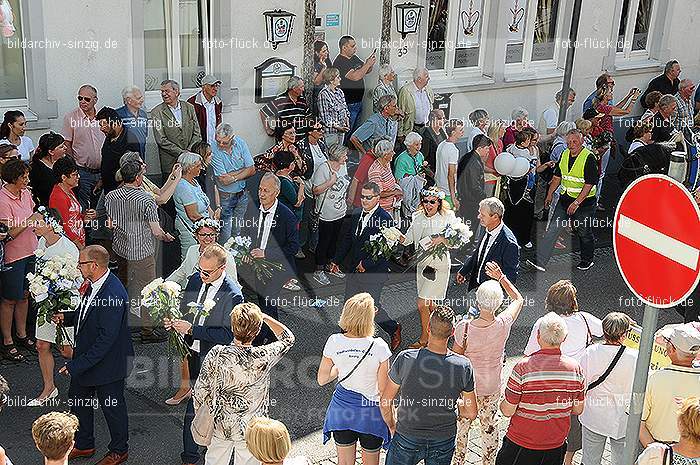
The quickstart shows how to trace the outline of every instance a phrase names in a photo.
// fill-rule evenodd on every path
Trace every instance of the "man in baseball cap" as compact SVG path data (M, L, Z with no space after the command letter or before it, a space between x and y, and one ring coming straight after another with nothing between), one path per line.
M677 425L677 411L679 407L678 402L690 396L700 396L700 369L694 367L693 362L696 356L700 351L700 333L692 324L669 325L659 332L660 339L666 343L667 354L671 361L671 365L651 372L648 379L640 429L640 441L645 447L652 442L676 443L680 437Z
M201 91L186 100L194 106L203 141L213 145L215 142L215 137L216 127L221 123L222 101L218 96L218 92L222 81L213 75L209 74L204 76L201 81Z

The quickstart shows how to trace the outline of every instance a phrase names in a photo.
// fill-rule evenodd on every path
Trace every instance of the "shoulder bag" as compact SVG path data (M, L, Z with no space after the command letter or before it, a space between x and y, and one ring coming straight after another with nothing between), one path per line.
M663 456L662 465L673 465L673 455L674 453L671 445L669 444L664 444L665 447Z
M625 350L625 346L621 345L612 361L603 374L599 378L594 381L588 386L587 391L591 390L603 383L610 374L619 361Z
M364 360L370 352L375 343L375 340L373 339L370 345L363 355L354 367L350 370L351 371L336 383L339 384L348 379L354 372Z
M216 397L221 386L219 368L215 372L214 385L211 394L211 399L210 404L205 401L195 413L191 426L191 431L194 442L201 446L208 447L211 443L214 431L214 413L216 409ZM218 355L215 366L220 368L220 355Z
M593 342L593 337L590 328L589 324L585 316L581 313L578 314L582 317L582 318L586 327L587 332L586 347L589 347Z
M314 207L312 211L309 216L309 229L312 231L316 231L318 228L320 220L320 216L322 208L329 190L333 187L332 186L324 192L319 204L318 199L319 198L315 198ZM332 175L332 170L329 163L326 160L329 170L329 175L333 176Z

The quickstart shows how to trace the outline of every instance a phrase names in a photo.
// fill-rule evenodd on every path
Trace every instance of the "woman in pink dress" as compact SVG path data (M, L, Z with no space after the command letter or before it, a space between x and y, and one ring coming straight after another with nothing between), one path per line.
M499 444L498 439L498 427L495 421L502 390L501 381L504 349L512 326L523 306L524 300L520 293L504 274L495 262L488 262L485 268L486 274L493 279L482 283L478 288L476 294L479 317L470 321L464 319L455 328L455 340L453 351L466 356L471 361L474 372L475 388L477 399L477 405L481 427L483 465L494 465ZM463 465L467 452L470 421L459 418L455 453L451 465ZM502 287L512 301L506 309L496 317L495 313L502 305L504 299Z

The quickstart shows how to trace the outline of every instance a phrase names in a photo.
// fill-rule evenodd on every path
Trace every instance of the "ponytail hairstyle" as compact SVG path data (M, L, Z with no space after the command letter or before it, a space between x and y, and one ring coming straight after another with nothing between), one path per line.
M60 134L59 134L52 131L41 136L38 143L38 146L34 152L33 161L38 161L43 159L49 156L49 152L55 149L65 142L64 137Z
M20 117L24 117L23 111L15 110L11 110L4 113L4 117L2 122L0 125L0 139L9 139L9 137L11 132L10 125L16 122Z

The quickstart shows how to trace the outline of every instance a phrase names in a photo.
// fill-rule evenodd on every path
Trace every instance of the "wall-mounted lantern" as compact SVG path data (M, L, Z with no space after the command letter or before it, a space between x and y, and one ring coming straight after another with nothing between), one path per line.
M401 34L404 40L408 34L412 34L418 32L423 6L410 2L403 2L405 3L395 5L396 11L396 24L397 32Z
M265 18L267 40L272 46L272 48L276 50L278 44L288 42L292 32L295 14L283 10L277 9L278 10L265 11L263 14Z

